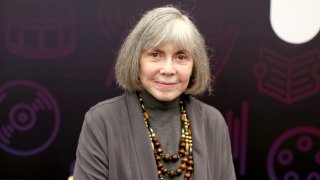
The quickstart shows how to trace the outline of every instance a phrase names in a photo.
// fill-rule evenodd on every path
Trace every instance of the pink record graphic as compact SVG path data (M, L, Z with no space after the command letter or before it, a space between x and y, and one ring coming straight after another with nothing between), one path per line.
M238 29L225 25L223 17L225 13L223 6L218 3L214 3L205 1L197 2L197 5L192 12L196 17L196 23L206 39L206 43L213 47L213 57L211 58L212 66L213 64L211 71L215 78L218 78L224 69L226 63L229 61L230 55L234 47L236 40L238 36Z
M21 57L37 59L46 58L54 58L63 57L73 52L76 46L75 23L75 11L73 7L65 1L43 0L20 0L9 3L6 7L5 12L5 48L11 53Z
M247 151L247 143L248 123L248 115L249 111L248 104L247 102L243 102L241 105L241 114L240 118L235 118L234 115L233 111L230 111L230 110L226 112L226 120L229 130L231 142L232 150L232 154L234 159L238 160L239 164L239 175L245 175L246 171Z
M318 93L320 85L320 57L319 59L320 50L318 49L312 50L306 53L299 56L293 57L286 57L279 54L274 51L267 48L262 48L260 52L259 62L255 65L254 70L255 75L258 79L258 90L263 93L279 101L287 104L291 104L298 101Z
M56 102L52 95L44 88L35 82L24 80L20 80L9 82L0 86L0 149L17 156L31 156L43 151L51 145L58 133L60 126L60 112Z
M272 145L269 152L267 162L267 167L268 173L270 180L320 180L320 130L313 127L298 127L287 131L280 135Z
M139 15L141 15L146 10L148 6L148 2L134 1L110 0L112 1L103 1L101 4L98 14L99 26L100 30L107 39L109 39L115 36L119 35L123 37L127 35L133 26L135 25ZM138 16L135 19L134 16Z

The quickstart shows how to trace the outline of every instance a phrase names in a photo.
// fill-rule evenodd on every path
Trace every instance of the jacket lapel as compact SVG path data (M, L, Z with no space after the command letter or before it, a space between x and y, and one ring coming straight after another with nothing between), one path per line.
M195 164L194 165L193 179L196 180L206 180L208 179L207 168L207 156L205 140L206 140L205 133L205 127L203 114L199 106L196 106L195 100L194 99L190 97L186 107L191 127L192 132L193 148L193 155ZM189 106L192 102L193 106Z
M139 102L135 93L126 93L127 108L129 113L129 119L132 132L132 135L134 143L135 152L134 152L137 158L137 162L138 162L142 180L157 180L157 176L156 165L154 161L154 157L152 148L151 143L148 136L149 136L144 122L143 119L143 115Z

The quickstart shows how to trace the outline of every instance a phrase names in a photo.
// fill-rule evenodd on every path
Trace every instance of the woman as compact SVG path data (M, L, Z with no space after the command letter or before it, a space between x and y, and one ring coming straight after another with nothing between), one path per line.
M93 107L87 112L79 140L74 176L75 180L82 179L141 180L171 179L180 180L184 179L203 180L235 180L235 175L230 148L230 143L227 126L221 114L214 108L201 102L193 97L211 91L210 84L211 80L208 59L203 38L191 20L177 8L170 6L166 6L147 11L127 37L120 50L115 68L117 82L126 92L121 96L101 102Z

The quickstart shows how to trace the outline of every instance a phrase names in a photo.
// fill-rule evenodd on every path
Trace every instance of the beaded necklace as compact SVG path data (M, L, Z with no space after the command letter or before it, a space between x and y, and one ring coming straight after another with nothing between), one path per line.
M164 153L160 143L150 123L148 114L146 111L141 93L137 93L138 98L142 108L145 123L148 130L149 136L152 146L157 167L157 172L159 180L166 180L166 175L168 175L172 178L181 175L185 170L184 179L189 180L193 171L194 162L193 159L192 142L192 138L191 129L189 121L187 117L187 112L185 108L184 101L181 97L179 103L180 110L181 116L180 114L181 126L181 136L178 153L168 154L169 153ZM168 163L171 162L175 162L181 158L181 163L179 167L175 170L169 169L164 166L164 162Z

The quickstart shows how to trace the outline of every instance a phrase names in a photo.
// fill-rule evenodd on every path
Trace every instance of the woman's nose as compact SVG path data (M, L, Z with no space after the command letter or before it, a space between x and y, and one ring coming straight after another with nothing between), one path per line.
M171 57L167 57L169 58L166 58L160 71L161 74L170 75L175 74L174 62L172 58Z

